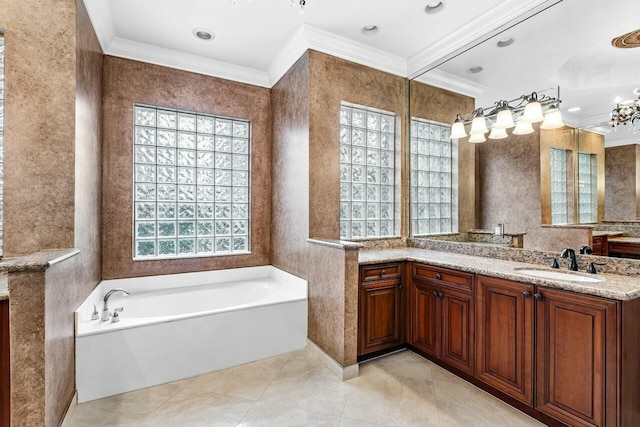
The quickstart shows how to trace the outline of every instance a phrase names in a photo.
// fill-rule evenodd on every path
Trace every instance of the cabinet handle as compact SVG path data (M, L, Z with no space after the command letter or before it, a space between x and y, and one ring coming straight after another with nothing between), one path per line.
M401 291L403 288L403 284L400 284L398 287L399 290Z
M441 292L438 292L438 297L443 298L444 296L445 295Z
M384 276L386 274L386 270L384 269L382 269L381 272L381 274L379 275Z
M438 293L435 291L433 291L432 294L435 298L436 297L438 296Z
M435 274L437 275L435 276L437 280L441 280L442 277L441 274L437 273L439 274Z
M534 299L537 301L539 301L543 299L542 295L538 294L540 293L535 293L537 294L534 294Z
M522 294L524 298L528 298L532 295L527 291L524 291Z

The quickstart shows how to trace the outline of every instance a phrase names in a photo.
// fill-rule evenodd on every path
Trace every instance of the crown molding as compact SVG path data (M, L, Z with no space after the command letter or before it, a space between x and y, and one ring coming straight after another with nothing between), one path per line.
M414 80L416 81L468 96L474 98L478 97L480 95L486 90L487 86L454 75L444 71L435 69L421 75Z
M576 116L569 113L562 113L562 119L565 125L575 128L578 128L580 124L580 119Z
M558 3L563 0L529 0L525 2L514 0L506 0L495 8L475 18L459 28L454 32L408 59L407 64L408 78L412 79L473 47L485 41L499 33ZM516 8L512 8L513 4L523 3Z
M115 37L110 44L105 54L173 68L235 81L263 87L271 88L266 72L258 70L187 53Z
M107 1L83 0L84 4L97 37L99 43L103 52L107 51L112 41L115 37L115 32L112 19L112 15L109 6L109 2Z
M604 124L608 126L611 119L610 113L602 113L595 115L583 118L584 119L579 120L577 128L578 127L600 126Z
M605 148L609 148L614 147L629 145L640 145L640 140L637 136L637 138L612 141L606 141L605 144Z
M288 72L288 71L308 49L308 44L305 32L305 27L301 26L292 35L269 65L267 72L268 81L271 88Z

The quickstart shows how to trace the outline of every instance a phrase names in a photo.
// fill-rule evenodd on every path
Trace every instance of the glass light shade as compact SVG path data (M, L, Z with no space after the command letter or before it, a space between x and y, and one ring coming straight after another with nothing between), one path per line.
M453 139L457 139L464 138L468 136L465 130L464 123L460 121L457 121L452 125L451 130L451 134L450 138Z
M537 101L530 101L525 107L521 120L522 121L530 123L535 123L543 121L544 117L542 112L542 108L541 104Z
M522 120L519 120L516 124L514 131L513 129L513 134L518 135L524 135L529 134L534 132L533 126L530 122L526 122Z
M471 135L488 133L486 132L490 131L488 130L485 118L483 115L476 117L472 120L472 123L470 133ZM480 141L483 142L485 141Z
M471 134L471 135L468 142L471 143L481 143L486 141L486 140L483 133L479 133L477 134Z
M561 113L559 109L555 109L546 113L544 117L544 120L540 127L542 129L555 129L560 128L564 126L562 119Z
M494 124L494 128L506 129L515 127L515 124L513 120L513 114L509 109L505 109L498 112L496 119L496 123Z
M508 135L506 131L506 129L500 128L498 128L494 126L491 131L488 137L490 139L503 139L508 137Z

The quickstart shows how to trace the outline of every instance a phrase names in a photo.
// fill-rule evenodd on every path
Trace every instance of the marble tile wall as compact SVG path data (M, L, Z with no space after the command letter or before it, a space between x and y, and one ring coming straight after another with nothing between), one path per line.
M639 190L636 186L636 176L637 170L640 166L636 161L636 151L640 151L639 144L605 148L605 219L611 221L635 220L637 215L636 210L636 195Z
M105 56L104 63L103 143L102 238L102 279L108 279L262 265L270 263L271 143L272 115L269 89L145 63L118 58ZM242 255L147 261L132 261L132 173L133 115L132 110L134 103L140 103L251 120L252 129L251 202L251 255Z
M306 240L309 235L309 96L308 92L309 62L308 54L304 54L272 89L273 129L272 164L272 187L271 258L272 264L300 277L307 278L307 266L308 246Z

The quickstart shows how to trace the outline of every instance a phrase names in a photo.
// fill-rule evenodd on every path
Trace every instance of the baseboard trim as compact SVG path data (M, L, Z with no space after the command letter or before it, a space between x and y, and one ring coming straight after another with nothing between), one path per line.
M307 339L307 349L311 355L312 355L322 362L325 366L341 380L345 381L359 376L359 364L357 363L347 366L343 366L329 355L310 339Z
M78 404L77 395L77 390L75 390L73 395L67 407L67 409L60 423L60 427L69 427L71 424L73 416L76 410Z

